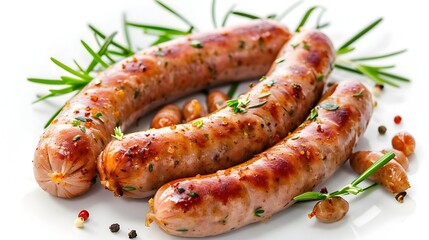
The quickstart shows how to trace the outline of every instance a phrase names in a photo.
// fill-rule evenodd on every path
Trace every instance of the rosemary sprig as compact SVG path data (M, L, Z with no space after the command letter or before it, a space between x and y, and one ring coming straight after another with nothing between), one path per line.
M27 80L31 82L39 84L64 86L63 88L57 89L49 89L49 93L38 97L33 103L36 103L49 98L63 95L74 92L78 92L90 82L94 77L90 75L97 65L106 68L110 65L101 58L108 53L108 48L114 44L113 38L116 36L116 32L108 36L107 37L94 27L90 26L94 33L96 35L105 40L103 44L100 47L98 51L93 50L85 41L81 40L83 46L93 58L86 68L83 68L75 59L73 61L77 68L71 67L55 58L51 57L51 61L56 65L72 76L60 76L60 79L29 78ZM45 126L46 128L59 113L64 106L62 106L48 121ZM122 52L123 55L131 53L130 51L123 47ZM116 43L118 49L122 47L122 46Z
M132 50L126 47L121 44L120 44L115 41L113 39L111 44L117 48L121 51L122 51L122 56L126 57L129 56L133 55L134 53ZM94 34L102 38L102 39L106 39L107 38L105 34L104 34L99 30L92 25L89 24L88 27L92 30Z
M155 0L155 2L171 13L177 17L190 27L190 29L198 29L192 23L176 11L172 9L172 8L168 6L164 3L159 0Z
M260 19L262 18L256 15L240 11L232 11L232 14L238 16L254 20L255 19Z
M233 98L239 86L239 82L235 82L233 83L232 83L230 88L227 93L228 98L231 99Z
M152 25L127 22L126 25L134 27L141 28L145 30L145 33L149 33L149 34L153 33L155 35L161 35L176 36L180 36L187 35L191 32L182 30L171 28L165 27Z
M370 176L382 167L388 162L396 156L393 152L388 152L371 165L370 167L354 180L349 184L338 190L331 193L311 192L307 192L299 195L293 198L294 200L299 201L310 201L323 200L337 196L346 195L351 194L356 195L365 191L371 188L377 184L375 183L365 188L358 187L358 183L359 184Z
M362 75L366 76L371 80L377 83L382 85L386 84L390 85L394 87L399 87L399 85L391 80L396 80L404 82L410 82L410 79L384 70L395 67L393 66L380 66L365 64L361 63L365 61L383 59L398 55L403 53L407 50L402 50L380 55L348 59L342 57L340 56L354 51L356 49L351 45L357 41L373 29L383 20L380 18L371 23L349 39L336 50L337 55L337 59L335 63L335 67L339 69Z
M218 26L216 19L216 0L212 0L211 10L211 14L212 22L214 28L217 28Z
M295 32L300 32L300 30L306 23L308 19L315 9L316 10L320 6L314 6L310 8L309 8L306 13L305 13L298 26L296 27Z
M235 4L231 6L226 13L223 19L221 26L224 27L225 27L230 15L231 15L234 10L236 6Z
M124 32L125 38L127 44L127 48L129 49L133 49L132 44L132 42L130 36L129 30L127 26L127 17L125 13L123 15L123 23L122 28Z
M280 22L291 12L301 4L302 4L302 2L304 1L300 0L296 2L290 6L284 11L280 14L279 13L275 19L276 21Z

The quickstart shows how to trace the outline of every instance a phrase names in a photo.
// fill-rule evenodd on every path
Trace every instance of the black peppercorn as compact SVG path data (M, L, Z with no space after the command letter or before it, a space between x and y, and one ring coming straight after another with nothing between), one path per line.
M117 223L113 223L115 224L112 224L109 228L111 232L118 232L120 229L120 225Z
M130 239L138 237L137 236L136 230L131 230L128 234L128 235Z

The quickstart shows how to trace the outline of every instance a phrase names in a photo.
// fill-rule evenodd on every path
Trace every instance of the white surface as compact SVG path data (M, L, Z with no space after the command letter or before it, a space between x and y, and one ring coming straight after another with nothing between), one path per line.
M49 61L51 56L69 63L75 58L84 62L88 58L78 40L85 39L91 42L93 38L86 24L91 23L108 33L115 30L122 32L121 25L122 14L127 12L129 20L179 27L185 26L151 1L113 1L109 0L75 1L28 1L18 0L0 2L0 67L1 71L0 118L1 133L0 146L2 168L0 175L2 187L1 200L1 211L2 235L11 236L18 239L128 239L127 233L133 228L138 232L138 239L175 239L162 232L154 223L149 229L144 226L145 214L148 209L147 200L132 200L115 197L97 183L88 194L75 199L67 200L53 197L42 191L33 178L32 157L44 124L64 99L56 99L32 105L36 93L44 93L48 88L25 81L27 77L56 77L63 73ZM306 1L282 22L292 29L298 24L299 18L310 5L317 4L325 6L327 10L324 19L331 22L331 26L325 30L337 47L347 38L378 17L384 17L383 23L372 33L356 44L360 55L384 53L405 48L410 49L407 53L384 62L397 64L395 71L412 79L412 84L403 84L399 90L388 87L378 99L378 105L367 131L358 144L358 148L375 150L390 147L390 140L394 133L403 130L411 132L417 140L416 154L411 159L409 179L412 186L403 204L397 203L391 195L379 187L368 194L349 198L351 210L342 222L326 225L306 217L314 204L310 203L296 205L263 223L258 223L216 238L221 239L308 239L312 238L333 239L398 239L426 234L426 222L429 211L427 201L428 165L427 136L429 132L426 123L428 97L427 60L428 53L426 32L429 19L422 1L395 2L391 1ZM211 29L210 1L187 0L183 1L164 1L186 16L201 29ZM237 9L264 15L281 11L295 1L243 1L237 1ZM347 164L324 185L331 191L346 184L355 177ZM76 229L73 224L77 214L82 209L87 209L91 215L84 229ZM222 18L231 1L218 0L218 19ZM353 78L357 76L335 71L331 79ZM111 233L108 228L114 222L121 224L121 231L115 234ZM381 123L388 128L386 136L378 135L377 128ZM400 125L393 124L393 118L397 113L404 118ZM139 31L132 30L133 39L141 36ZM234 21L243 21L237 17L230 17ZM371 85L371 81L362 80Z

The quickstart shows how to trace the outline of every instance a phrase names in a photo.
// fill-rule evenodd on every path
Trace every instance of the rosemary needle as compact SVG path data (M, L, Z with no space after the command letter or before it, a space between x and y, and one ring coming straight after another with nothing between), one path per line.
M361 188L357 185L366 179L378 170L395 157L395 154L392 152L388 152L381 157L375 162L365 171L349 184L340 189L336 191L331 193L311 192L307 192L299 195L293 198L294 200L299 201L309 201L322 200L337 196L352 194L356 195L369 189L377 184L373 184L365 188Z

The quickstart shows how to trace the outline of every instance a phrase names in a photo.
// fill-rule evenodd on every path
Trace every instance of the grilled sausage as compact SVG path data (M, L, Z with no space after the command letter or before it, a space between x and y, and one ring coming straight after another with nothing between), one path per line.
M196 99L192 99L184 104L183 109L183 113L185 120L185 122L189 122L198 118L199 118L203 117L207 115L207 111L206 111L204 106Z
M270 72L256 85L247 93L234 100L229 101L231 107L224 108L205 117L187 124L177 125L173 128L152 129L127 135L120 141L111 141L100 156L97 166L102 184L117 195L138 198L148 197L166 182L179 178L214 172L241 163L254 155L273 145L284 137L304 120L312 107L316 104L322 93L325 79L330 72L334 59L334 51L330 40L319 31L310 31L293 37L280 53L277 61L273 65Z
M207 33L191 35L152 47L122 61L101 73L67 104L58 116L42 135L36 149L33 162L35 178L42 189L55 196L66 198L71 198L88 191L96 177L96 158L111 139L114 127L118 125L124 130L139 117L151 110L173 100L208 87L234 81L241 81L262 76L270 67L281 47L290 39L291 35L286 28L274 22L265 20L258 20L243 25L222 29Z
M154 128L160 128L174 125L179 124L182 122L183 115L181 110L178 106L173 104L169 104L160 109L155 115L151 122L151 127Z
M395 156L392 160L387 163L377 171L367 178L372 180L381 185L388 191L395 194L405 192L410 186L406 172L406 168L408 168L408 161L400 160ZM358 151L353 154L350 159L350 164L353 170L360 174L364 172L368 168L377 160L385 154L383 152L369 151Z
M206 103L207 101L207 104L208 112L211 113L226 106L226 101L230 99L229 98L224 92L217 90L213 90L208 93Z
M150 205L150 211L147 215L147 224L154 220L159 227L168 233L174 235L190 237L200 237L220 234L256 222L267 220L274 214L290 206L294 203L293 197L311 190L317 185L331 176L349 157L359 137L364 133L372 112L372 103L371 94L364 85L356 81L344 81L331 88L306 121L291 134L274 146L266 151L257 155L247 162L225 170L221 170L213 174L176 180L166 184L159 189L153 199L149 201ZM363 95L359 97L352 96L362 91Z

